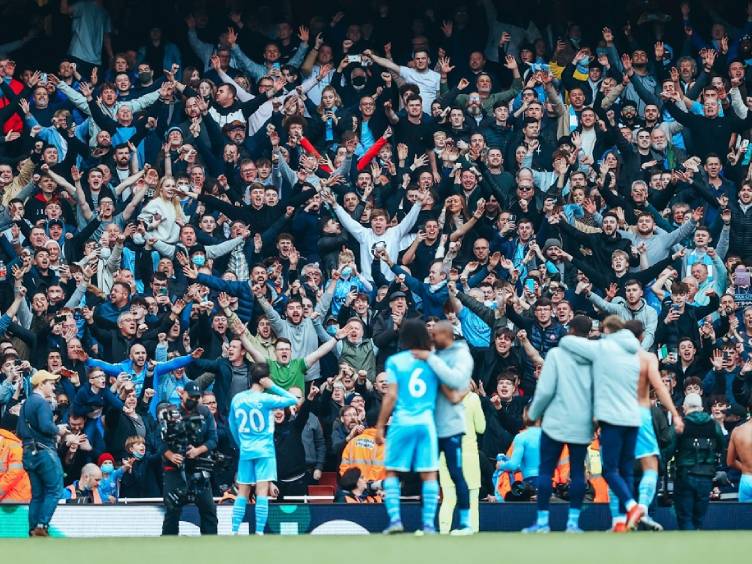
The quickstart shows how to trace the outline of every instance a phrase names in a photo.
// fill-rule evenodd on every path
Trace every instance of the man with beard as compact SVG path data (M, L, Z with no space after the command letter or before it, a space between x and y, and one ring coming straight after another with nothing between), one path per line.
M424 49L417 49L413 55L413 67L399 66L389 59L380 57L376 55L369 49L363 51L362 56L370 58L377 64L382 67L397 74L407 82L418 85L422 102L422 111L430 115L432 101L438 97L440 86L441 74L429 68L430 62L430 55L428 51Z
M99 107L110 118L115 119L118 109L122 106L127 106L134 115L146 109L157 101L160 97L160 90L148 93L138 98L126 101L119 101L116 88L113 84L105 83L101 89ZM64 82L60 82L58 78L53 75L48 75L48 79L57 87L59 91L66 95L72 104L80 111L90 117L91 111L85 96ZM90 120L90 142L93 146L100 128Z
M638 257L632 257L632 244L618 232L618 219L615 213L609 211L603 215L601 232L595 233L586 233L570 225L565 221L559 221L558 225L565 245L581 244L591 250L595 267L605 267L611 263L612 253L616 250L623 251L635 265L638 264Z
M622 237L630 241L636 248L645 243L647 250L648 265L653 265L667 256L671 251L672 247L692 234L702 218L702 208L694 210L691 217L680 228L670 232L657 232L654 218L652 214L645 212L639 213L637 217L637 228L636 233L631 231L619 231Z
M254 293L255 297L271 324L272 329L277 337L287 339L290 343L292 357L302 359L314 353L319 347L318 332L314 324L320 324L331 303L338 276L333 276L324 293L317 303L314 311L318 317L305 317L301 301L297 299L290 299L286 305L284 320L267 300L263 293L263 289L254 284ZM304 380L308 382L318 379L320 375L320 368L318 360L323 354L311 360L307 367ZM297 386L303 388L302 384Z
M388 125L384 112L376 111L376 107L382 108L385 102L392 99L393 91L390 81L378 97L368 95L360 98L357 108L353 107L345 113L338 123L338 128L343 134L345 128L352 130L353 126L357 137L360 141L358 155L367 151L384 133Z
M194 459L210 454L217 446L217 433L214 417L206 406L199 404L201 393L197 384L191 381L186 384L181 393L180 417L197 417L201 424L199 445L190 444L184 453L173 452L162 440L158 449L164 460L163 480L165 503L165 513L162 531L162 535L177 535L181 511L185 501L182 496L173 495L189 487L185 476L191 474ZM217 534L217 526L216 507L212 499L210 482L205 478L189 485L195 495L195 501L200 514L200 529L202 534Z
M725 155L729 146L730 138L733 133L741 133L752 126L752 112L748 113L745 119L741 119L732 113L727 113L721 116L718 101L709 97L704 97L703 108L703 115L698 115L686 112L678 108L677 104L681 99L681 95L677 92L664 92L660 95L669 102L664 106L668 112L678 122L687 127L692 134L693 152L704 159L710 154ZM708 90L715 91L711 86Z
M490 75L483 73L478 74L475 83L476 91L468 94L461 94L457 96L456 102L458 105L466 107L466 111L471 117L476 118L484 114L489 116L493 114L495 105L500 103L505 104L515 97L521 91L523 86L517 62L512 56L507 56L505 60L504 67L512 71L514 79L509 89L497 92L493 92L493 83Z
M617 315L624 321L635 319L641 322L643 326L641 337L641 345L647 351L653 346L658 320L657 312L653 307L649 306L643 296L643 285L637 280L628 280L624 287L624 298L616 296L611 301L607 301L592 291L592 283L579 282L575 291L579 295L583 290L588 300L600 310L608 313Z

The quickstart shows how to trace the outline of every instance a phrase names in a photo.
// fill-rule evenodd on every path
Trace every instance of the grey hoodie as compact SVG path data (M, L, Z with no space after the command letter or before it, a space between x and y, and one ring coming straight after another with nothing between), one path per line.
M456 341L445 349L435 351L428 357L427 362L437 375L441 383L454 390L466 390L469 385L470 378L473 371L474 362L468 347L465 341ZM449 401L445 395L440 392L437 397L436 409L434 415L438 438L446 438L465 433L464 405L462 402L455 404Z
M542 416L542 430L549 437L562 443L589 444L593 437L593 382L591 362L586 358L566 350L560 346L549 351L535 390L534 398L529 408L529 419L536 420Z
M640 347L640 343L629 330L621 330L616 333L605 335L600 340L590 340L573 336L566 336L560 340L559 346L566 351L577 354L591 362L593 374L594 392L594 418L598 421L620 426L639 427L641 423L641 415L637 398L637 392L640 370L640 360L636 353Z
M587 297L590 302L594 304L597 308L608 313L615 314L625 321L633 319L639 320L643 325L644 329L642 341L642 347L646 350L650 350L654 343L655 334L658 322L658 315L655 309L648 305L644 298L641 298L640 307L635 310L629 308L625 299L621 297L617 296L610 303L593 292L591 292Z

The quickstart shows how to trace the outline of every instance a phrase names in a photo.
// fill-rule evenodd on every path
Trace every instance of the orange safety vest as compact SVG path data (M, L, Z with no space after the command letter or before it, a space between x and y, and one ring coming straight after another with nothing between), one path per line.
M23 451L22 444L19 438L9 431L0 428L0 503L28 503L31 499L31 484L27 473L23 467Z
M71 497L68 499L75 500L77 499L76 484L79 482L77 481L65 488L71 493ZM97 488L91 490L93 500L93 504L102 504L102 501L99 492Z
M588 448L586 457L587 477L594 490L594 503L608 503L609 499L608 486L602 474L602 465L600 452L599 439L595 437Z
M370 495L365 498L366 499L358 498L349 492L344 494L344 498L346 503L350 504L371 503L382 503L382 498L378 495L372 496Z
M343 451L341 463L339 469L339 474L341 475L350 468L357 467L361 470L362 476L366 481L382 480L386 478L386 471L384 465L384 445L377 445L375 441L376 433L376 428L368 428L348 442Z

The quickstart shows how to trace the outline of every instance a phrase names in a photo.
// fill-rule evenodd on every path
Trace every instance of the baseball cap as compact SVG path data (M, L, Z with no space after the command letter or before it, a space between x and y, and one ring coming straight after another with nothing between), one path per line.
M356 392L351 392L353 393L348 394L345 399L345 404L350 406L352 402L355 398L359 397L363 397L360 393Z
M190 381L185 384L183 388L189 397L201 397L201 392L199 387L194 381Z
M233 121L226 123L224 127L223 126L223 130L228 131L235 129L245 129L247 125L243 122L239 120L233 120Z
M59 376L45 370L39 370L33 375L31 379L31 383L33 387L37 387L47 381L57 381L59 378Z
M405 293L400 291L396 291L391 294L389 298L389 302L391 302L399 298L404 298L406 299L407 297Z
M685 396L683 404L684 409L703 409L702 399L700 395L695 393L690 393Z

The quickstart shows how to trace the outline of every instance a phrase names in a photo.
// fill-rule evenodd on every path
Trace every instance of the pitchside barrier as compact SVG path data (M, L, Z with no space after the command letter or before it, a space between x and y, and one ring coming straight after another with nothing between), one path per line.
M383 504L331 504L301 503L297 504L271 504L267 532L284 535L311 534L328 534L351 535L378 533L388 524ZM143 537L160 535L163 518L163 505L154 503L143 504L93 505L60 505L55 513L50 529L52 535L60 537ZM482 532L518 531L535 521L536 509L533 503L483 503L480 507L480 528ZM716 530L752 530L752 504L724 502L710 504L704 528ZM26 505L0 504L0 537L26 537L28 533L28 510ZM608 504L585 504L580 522L584 530L607 530L611 523ZM199 515L195 505L184 508L180 524L180 535L199 535ZM408 532L417 529L421 519L419 503L403 503L402 508L403 521ZM228 535L231 531L232 505L218 505L219 535ZM553 530L563 530L566 520L567 504L551 504L551 522ZM677 528L673 508L658 507L652 515L668 530ZM245 518L253 531L254 506L250 503ZM249 534L245 522L241 528L241 534Z

